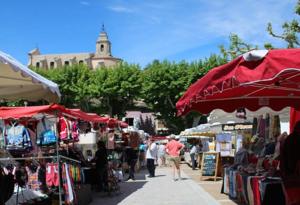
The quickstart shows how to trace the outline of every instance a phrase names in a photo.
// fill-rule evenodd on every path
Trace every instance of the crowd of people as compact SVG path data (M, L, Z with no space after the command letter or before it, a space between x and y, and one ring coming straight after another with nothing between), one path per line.
M122 164L126 163L126 168L123 168L123 177L127 173L128 177L124 178L124 180L135 180L135 172L137 167L147 168L149 174L147 178L152 178L156 176L155 173L156 166L165 167L168 165L172 167L173 171L173 181L181 180L180 165L180 152L184 149L185 145L180 142L178 137L171 135L167 143L158 143L151 137L140 143L138 149L134 149L130 147L124 147L121 158L122 158ZM108 175L107 173L109 161L108 151L103 141L97 142L98 148L93 159L90 160L95 163L96 170L97 184L97 191L105 191L105 187L107 187L107 179ZM191 150L191 156L195 156L196 150L196 144L194 149L194 145ZM196 166L194 162L192 167ZM177 178L175 176L177 172ZM139 166L137 166L137 161L138 163Z

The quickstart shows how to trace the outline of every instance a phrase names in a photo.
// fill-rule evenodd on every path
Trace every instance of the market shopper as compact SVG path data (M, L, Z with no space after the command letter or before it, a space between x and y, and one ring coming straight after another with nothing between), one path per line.
M94 161L96 162L96 173L98 185L98 191L103 191L107 184L107 169L108 161L107 156L108 158L107 151L104 141L99 141L97 144L98 148L97 152L96 150Z
M194 141L190 150L190 154L192 165L192 169L195 170L197 165L196 163L196 159L198 150L197 146L195 142Z
M281 171L285 177L297 179L299 179L300 175L300 121L298 121L295 125L293 131L288 135L283 143L282 152L282 156L280 157L280 161Z
M179 154L180 156L180 152L184 147L184 145L183 144L179 142L179 137L175 137L175 135L171 135L171 140L166 146L166 151L170 156L169 160L172 165L173 169L173 180L176 181L175 174L175 173L177 169L178 179L181 180L180 165L180 159Z
M166 155L165 146L163 143L159 145L158 148L158 157L160 161L160 166L165 166L166 164Z
M148 148L146 154L147 164L147 168L149 172L149 177L155 177L155 161L157 157L158 148L157 147L156 143L155 143L153 138L150 138L149 142L148 140Z
M135 176L134 175L135 171L135 167L138 157L138 150L136 150L130 147L127 147L126 150L127 161L129 168L129 175L127 179L128 180L130 179L135 180Z

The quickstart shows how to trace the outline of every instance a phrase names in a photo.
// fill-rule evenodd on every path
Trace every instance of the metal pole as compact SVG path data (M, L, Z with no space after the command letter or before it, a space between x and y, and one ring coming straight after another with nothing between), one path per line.
M62 155L60 155L60 158L64 159L78 163L82 163L80 161L72 159L73 158L66 157Z
M61 179L61 168L60 163L59 146L59 141L58 143L59 134L57 130L57 122L58 118L57 111L55 111L55 134L57 138L56 141L56 154L58 166L58 170L59 192L59 203L60 205L64 204L62 202L62 198L61 193L62 195Z
M31 157L15 158L12 157L11 159L10 157L4 158L0 158L0 161L5 161L20 160L26 160L41 159L53 159L58 157L56 156L45 156L43 157Z

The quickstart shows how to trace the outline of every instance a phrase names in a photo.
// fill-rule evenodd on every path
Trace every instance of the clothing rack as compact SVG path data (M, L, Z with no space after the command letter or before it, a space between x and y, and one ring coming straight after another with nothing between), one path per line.
M44 159L57 159L57 156L44 156L42 157L30 157L16 158L10 157L4 158L0 158L0 161L4 161L19 160L29 160ZM60 156L58 157L68 161L75 162L80 164L81 162L77 160L71 159L73 158L66 157L62 155L58 155Z
M29 160L46 159L57 159L58 165L60 167L61 159L64 160L81 164L81 162L65 156L59 154L59 143L57 138L56 145L56 151L55 156L49 156L31 157L26 157L18 158L10 157L0 158L0 162L3 161L22 160ZM61 172L59 168L58 174L59 184L59 204L61 205L65 203L62 200L62 193L61 176ZM59 134L57 130L58 116L58 112L57 111L53 113L53 115L47 115L48 120L49 119L51 118L55 118L55 133L58 138ZM67 116L75 119L77 119L71 116ZM29 118L26 120L30 120ZM52 116L54 115L54 117Z
M10 157L4 158L0 158L0 161L4 161L19 160L27 160L42 159L49 159L58 158L55 156L46 156L42 157L30 157L16 158Z
M71 159L73 158L66 157L62 155L59 155L60 158L70 161L75 162L80 164L81 162L77 160Z

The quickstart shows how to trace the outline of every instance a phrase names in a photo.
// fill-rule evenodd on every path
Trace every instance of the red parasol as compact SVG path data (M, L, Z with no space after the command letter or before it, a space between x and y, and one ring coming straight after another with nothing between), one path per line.
M277 50L256 50L248 52L241 56L226 64L213 69L195 83L189 87L185 93L177 103L176 107L178 111L178 115L183 115L193 110L206 114L217 108L222 109L227 112L231 112L240 107L244 107L254 111L262 107L266 106L278 111L288 106L295 107L299 107L300 103L300 49L279 49Z

